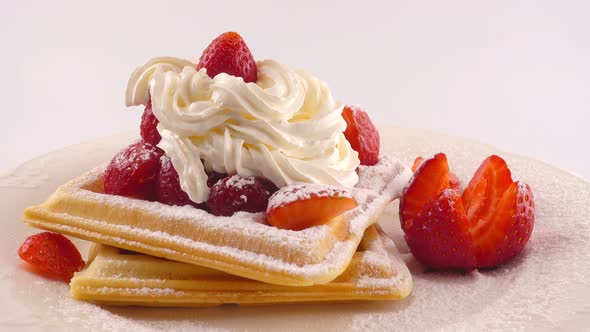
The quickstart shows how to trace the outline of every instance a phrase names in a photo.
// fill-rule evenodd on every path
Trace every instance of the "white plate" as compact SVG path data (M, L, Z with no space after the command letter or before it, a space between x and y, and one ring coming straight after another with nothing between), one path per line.
M445 273L424 273L410 255L405 256L414 277L414 292L408 299L397 302L266 306L250 307L228 306L200 309L164 309L103 307L70 299L68 285L36 276L17 257L16 250L26 235L38 232L21 223L21 213L26 206L42 202L56 187L101 162L110 159L113 154L133 138L133 134L121 135L71 146L35 159L20 166L10 175L0 178L0 192L3 226L0 236L0 330L111 330L192 329L345 330L382 330L386 328L398 330L441 329L445 330L522 329L583 328L590 324L590 284L587 277L590 273L590 184L579 178L541 162L500 152L490 146L420 130L412 130L389 126L381 128L383 151L397 156L409 165L417 155L429 155L440 151L447 152L452 169L466 183L484 158L496 152L506 159L516 179L524 180L532 186L537 207L535 226L530 242L524 252L512 262L493 271L477 271L466 275ZM396 201L381 219L381 223L403 252L407 253L398 223ZM87 244L77 242L83 251Z

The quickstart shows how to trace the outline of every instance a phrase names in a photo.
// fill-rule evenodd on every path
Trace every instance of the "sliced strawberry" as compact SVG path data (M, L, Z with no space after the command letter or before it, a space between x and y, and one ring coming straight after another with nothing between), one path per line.
M416 172L416 171L421 165L424 161L424 158L420 156L418 156L415 160L412 166L412 172Z
M435 268L465 268L469 265L486 268L495 267L509 260L522 251L530 236L534 225L534 200L530 187L523 183L512 181L511 174L504 160L494 154L484 161L465 190L461 199L457 199L458 190L446 189L452 187L447 162L442 153L420 164L419 158L413 165L418 168L400 200L400 218L408 245L416 257L425 264ZM452 256L448 251L449 247L454 254L453 248L467 250L464 257Z
M500 157L496 155L492 155L485 160L478 169L466 188L462 196L463 203L468 219L475 226L481 220L489 220L505 191L512 183L511 173L505 161Z
M432 268L439 269L459 269L468 270L475 267L471 237L468 231L469 225L461 201L459 191L452 189L444 189L433 199L428 202L413 220L412 225L405 228L405 239L413 255L422 263Z
M18 250L18 254L21 259L30 264L40 273L47 276L69 282L73 276L75 272L79 271L84 267L84 263L79 252L73 243L67 238L60 234L48 232L43 232L29 237L25 240Z
M452 173L449 173L449 187L458 190L460 190L460 181L456 175ZM412 172L416 172L416 171L424 161L424 157L418 156L415 160L412 166Z
M281 229L300 230L316 225L323 224L351 209L355 208L358 204L349 192L341 188L324 185L310 184L298 184L296 185L283 187L270 198L266 213L267 220L269 224Z
M414 218L423 210L425 205L430 201L436 198L442 190L449 188L449 170L446 155L439 152L431 159L425 160L417 170L404 191L400 200L400 209L399 209L401 225L403 230L411 228Z
M526 184L518 181L509 185L509 186L501 196L497 205L489 209L493 212L484 213L488 219L480 219L477 223L471 221L472 226L471 231L477 263L478 267L485 268L496 267L506 262L514 257L522 251L529 239L534 225L534 200L531 188Z
M235 32L226 32L214 39L201 55L197 69L206 68L208 76L213 77L221 73L225 73L234 76L243 78L245 82L257 82L257 65L248 47L240 35Z
M345 106L343 110L342 115L347 124L347 128L343 133L353 149L358 152L361 165L366 165L370 166L376 164L379 158L380 144L380 135L366 112L360 108L355 106Z

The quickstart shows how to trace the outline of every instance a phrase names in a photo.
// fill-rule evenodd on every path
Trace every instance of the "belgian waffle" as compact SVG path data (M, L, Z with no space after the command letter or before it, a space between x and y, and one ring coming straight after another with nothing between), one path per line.
M207 268L158 258L103 245L96 245L91 249L90 262L85 270L77 274L71 281L71 294L76 299L114 305L161 306L213 306L227 303L247 305L254 304L309 302L336 302L362 300L381 300L402 299L410 293L412 286L411 276L393 243L374 226L368 228L345 272L330 283L299 287L275 285L255 281Z
M188 206L181 207L164 205L160 203L104 194L103 189L103 176L106 165L100 166L60 187L42 205L26 208L24 215L25 222L35 227L53 231L120 248L223 271L230 274L277 285L294 286L305 286L328 283L343 273L349 264L365 230L377 221L384 208L394 199L398 198L412 174L406 166L385 155L375 166L359 166L359 182L351 191L360 205L325 224L300 231L281 230L265 224L264 214L238 213L231 217L216 217L204 211Z

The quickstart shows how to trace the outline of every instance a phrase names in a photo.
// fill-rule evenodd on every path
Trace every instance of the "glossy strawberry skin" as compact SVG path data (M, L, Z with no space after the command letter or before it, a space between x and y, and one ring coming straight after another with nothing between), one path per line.
M462 204L460 195L457 188L452 188L450 181L451 176L446 155L439 153L432 158L424 161L417 160L415 164L416 170L414 175L405 189L400 200L400 220L407 244L414 256L422 263L432 268L439 269L455 269L470 270L475 266L471 238L468 231L469 225Z
M18 250L18 254L20 258L29 264L40 273L49 277L58 279L69 282L75 273L81 270L84 266L84 262L79 252L73 243L63 235L49 232L43 232L29 237L25 240Z
M412 227L406 228L404 237L413 255L425 265L435 269L452 269L469 270L475 267L476 263L473 251L471 237L468 231L469 225L464 211L462 207L461 198L458 191L449 188L443 190L434 198L427 203L413 221Z
M530 186L520 182L513 182L510 171L505 161L501 157L493 155L484 160L465 190L462 197L458 197L458 186L453 185L447 163L444 154L437 154L434 158L424 161L417 159L414 164L416 171L400 200L400 218L408 245L418 260L431 267L439 269L454 268L468 269L469 266L481 268L494 268L512 259L522 251L531 235L534 224L534 199ZM456 253L460 249L465 252L465 257L453 257L450 253Z
M345 106L343 110L342 115L347 124L347 128L343 133L353 149L358 152L361 165L366 165L370 166L375 164L378 162L380 150L380 137L376 128L365 111L358 107L354 106Z
M402 230L412 226L414 218L423 210L425 205L431 200L435 198L442 190L449 188L449 169L447 159L445 154L439 153L432 158L425 161L418 167L412 178L406 187L400 199L400 207L399 211Z
M267 206L269 197L277 190L276 186L270 181L261 177L244 177L237 175L233 175L220 180L211 187L207 202L207 206L211 214L218 216L230 216L240 211L253 213L265 211Z
M144 141L153 145L157 145L161 141L161 136L157 130L157 126L159 122L155 115L153 114L151 100L146 106L141 118L140 131L141 136Z
M159 172L156 181L156 190L158 201L164 204L180 206L191 205L198 208L204 209L207 205L205 203L199 204L191 201L187 193L183 191L180 185L179 176L172 163L169 157L164 155L160 159L160 163Z
M246 44L240 35L235 32L226 32L214 39L201 55L197 69L206 68L209 76L213 78L221 73L225 73L234 76L243 78L246 83L257 81L257 65L255 60Z
M162 151L153 145L142 140L140 140L128 146L116 154L107 167L104 176L104 190L106 194L117 195L149 200L154 200L156 196L155 184L159 169L160 159Z

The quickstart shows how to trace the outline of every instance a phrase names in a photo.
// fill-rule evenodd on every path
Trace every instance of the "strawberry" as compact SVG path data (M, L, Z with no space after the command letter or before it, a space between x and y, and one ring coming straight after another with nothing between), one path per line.
M245 82L257 82L257 65L248 47L240 35L235 32L227 32L222 34L212 41L201 55L197 69L206 68L207 73L210 77L214 77L220 73L224 73L238 77L242 77Z
M157 175L155 189L158 201L164 204L180 206L191 205L198 208L204 209L207 205L203 203L198 204L190 200L187 193L183 191L180 185L179 176L170 159L167 155L163 155L160 159L159 171Z
M449 177L449 186L457 190L460 190L460 181L456 175L450 172ZM424 161L424 157L418 156L415 160L412 166L412 172L416 172L416 171Z
M416 172L417 170L424 161L424 158L420 156L418 156L415 160L411 168L412 172Z
M432 199L436 197L442 190L449 188L449 170L446 155L439 153L432 158L424 162L417 170L408 185L404 190L402 197L400 199L400 218L402 229L406 231L406 227L412 227L414 218L423 210L425 205Z
M424 161L418 168L409 184L405 189L400 201L400 216L401 224L408 246L415 257L424 264L434 268L470 269L476 266L469 231L469 224L466 217L458 190L450 187L450 175L447 159L444 154L437 154L431 159Z
M380 142L380 135L366 112L360 108L355 106L345 106L343 110L342 115L347 124L347 128L343 133L353 149L358 152L361 165L366 165L370 166L376 164L379 158Z
M524 183L512 181L510 170L502 158L492 155L484 161L472 179L460 198L457 186L453 188L445 154L438 154L433 158L425 161L420 165L418 158L414 164L416 171L400 200L400 218L407 242L413 254L423 263L434 268L458 268L467 269L471 267L487 268L496 267L511 259L523 250L531 234L534 224L534 200L530 187Z
M355 208L358 204L349 192L341 188L325 185L310 184L306 183L283 187L270 197L266 212L266 216L269 224L281 229L300 230L313 226L325 223L349 210Z
M511 174L506 163L501 157L492 155L484 161L465 190L462 198L470 225L470 232L472 236L478 267L495 267L517 255L525 246L530 236L534 223L534 201L530 187L523 183L512 181Z
M413 220L412 226L406 228L404 237L413 255L424 264L434 269L459 269L468 270L475 267L475 259L473 252L471 237L468 231L469 225L461 201L461 197L458 191L450 188L443 190L435 197L428 201L424 207Z
M47 276L69 282L73 276L75 272L79 271L84 267L84 263L79 252L73 243L67 238L60 234L48 232L43 232L29 237L25 240L18 250L18 254L21 259L30 264L40 273Z
M263 212L267 207L270 196L277 191L277 187L269 180L265 178L252 176L246 177L238 175L234 175L223 178L212 185L207 202L207 206L211 214L218 216L230 216L237 212L243 211L252 213Z
M153 113L152 108L151 99L146 106L143 114L142 115L140 127L140 132L142 139L146 142L151 144L155 146L160 142L161 138L160 134L157 130L157 126L159 121Z
M160 158L163 153L160 149L153 145L142 140L133 143L117 153L108 165L104 175L104 192L108 194L132 197L136 197L142 199L155 199L156 193L156 180L159 170L160 162Z

